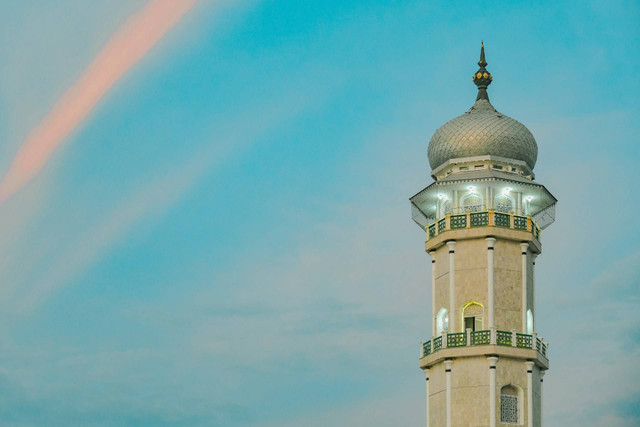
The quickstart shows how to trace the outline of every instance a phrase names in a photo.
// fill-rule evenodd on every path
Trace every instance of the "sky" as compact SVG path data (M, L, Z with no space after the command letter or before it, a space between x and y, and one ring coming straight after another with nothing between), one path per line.
M480 41L484 39L489 72L495 77L488 93L495 108L527 125L540 146L535 178L559 199L555 223L543 232L543 254L536 259L538 334L550 343L550 370L545 376L544 422L546 426L635 426L640 424L640 233L637 226L640 199L632 195L639 180L640 4L632 1L450 2L395 0L197 0L170 11L172 0L29 0L0 3L0 175L6 178L0 213L0 424L18 426L39 425L376 426L424 425L424 376L418 368L419 343L430 335L430 259L424 252L425 233L411 221L408 198L431 182L426 152L429 139L439 126L470 108L477 92L471 78L477 67ZM38 153L40 162L13 163L25 153ZM151 27L135 27L148 18Z

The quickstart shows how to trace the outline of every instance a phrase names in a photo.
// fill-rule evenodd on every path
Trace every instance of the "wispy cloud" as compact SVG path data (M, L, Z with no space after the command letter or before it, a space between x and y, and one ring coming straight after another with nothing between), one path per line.
M226 119L225 124L218 129L216 136L208 135L202 137L211 140L207 146L194 154L189 160L172 171L165 173L128 193L116 207L90 225L59 251L50 263L50 267L42 272L39 278L21 290L12 305L18 313L28 312L44 300L53 292L92 265L113 246L139 221L151 214L160 215L177 202L199 178L206 174L211 174L221 169L230 157L239 155L254 144L260 139L299 114L312 103L324 99L326 93L319 97L314 93L299 95L294 93L272 101L267 105L261 105L254 110L248 109L239 117Z
M53 153L69 135L88 116L99 101L127 71L142 59L164 36L195 4L198 0L151 0L138 12L130 17L123 27L117 31L88 67L79 79L63 96L38 126L31 131L20 148L6 175L0 185L0 202L5 200L21 188L43 168Z

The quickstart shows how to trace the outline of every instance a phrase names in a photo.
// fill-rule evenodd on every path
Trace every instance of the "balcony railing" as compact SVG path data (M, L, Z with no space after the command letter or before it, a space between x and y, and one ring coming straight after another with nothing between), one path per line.
M481 212L470 212L459 214L450 214L425 227L427 234L427 240L431 239L447 231L452 230L472 228L489 226L492 227L498 227L531 232L537 240L541 240L541 230L536 223L531 217L492 211L483 211Z
M537 333L529 334L525 334L517 333L514 329L511 332L498 330L494 328L489 330L473 331L469 329L465 332L457 333L444 333L440 336L435 337L431 340L421 343L420 352L422 358L445 348L454 348L471 346L492 345L496 345L536 350L539 353L548 358L548 351L549 343L544 343L542 339L537 337Z

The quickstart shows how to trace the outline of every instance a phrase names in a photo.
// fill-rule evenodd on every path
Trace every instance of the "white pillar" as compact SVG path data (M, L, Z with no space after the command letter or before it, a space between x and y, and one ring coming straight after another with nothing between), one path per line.
M543 379L545 372L546 371L540 371L540 421L540 425L544 424L543 423L543 397L544 399L543 390Z
M496 365L498 361L498 357L488 357L487 359L489 363L489 379L490 415L490 427L496 427L496 369Z
M487 252L487 257L488 261L487 265L488 287L488 316L489 328L495 327L494 312L494 247L496 240L493 236L485 239L486 241L488 251Z
M449 332L457 332L456 326L455 297L455 251L456 241L448 241L447 244L449 251Z
M424 371L426 376L426 383L425 381L426 387L426 427L429 427L429 369L425 369Z
M527 369L527 426L533 427L533 392L532 388L533 384L533 378L532 380L534 362L528 361L524 363Z
M435 250L428 253L431 257L432 269L432 286L431 284L432 292L432 334L431 334L433 338L436 334L436 330L437 316L435 296L436 292L435 293L436 277L436 269Z
M491 201L490 194L490 187L487 187L485 190L485 201L484 206L485 204L485 210L490 210L490 199Z
M537 319L535 307L536 303L536 296L535 273L535 267L536 259L538 255L532 252L532 269L531 273L532 291L532 295L531 308L533 316L533 331L537 331L536 324L536 317ZM535 341L534 344L535 347Z
M494 210L494 195L493 197L494 192L492 187L488 187L487 190L487 209L490 210Z
M453 208L452 213L460 213L458 207L459 209L459 204L458 191L456 190L453 191L453 195L452 208Z
M515 211L517 215L522 215L522 194L521 192L517 192L515 193L516 197L516 209Z
M452 427L452 404L451 389L452 385L451 384L451 374L452 360L444 360L446 376L446 427Z
M527 328L526 327L527 323L526 318L527 320L527 257L528 243L521 243L522 263L522 330L523 334L527 332Z

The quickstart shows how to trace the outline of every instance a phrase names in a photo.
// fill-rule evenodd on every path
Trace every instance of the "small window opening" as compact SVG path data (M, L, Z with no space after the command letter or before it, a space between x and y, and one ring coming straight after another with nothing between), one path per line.
M437 335L441 335L443 331L448 331L448 325L449 321L448 314L448 310L445 308L441 308L438 313L437 315L436 324L436 331Z
M467 329L471 329L473 331L477 331L482 330L483 326L483 316L484 312L483 307L481 304L475 302L471 302L464 305L462 310L463 314L463 323L464 327L463 331Z
M511 385L501 387L500 406L500 421L503 423L515 424L519 423L520 412L519 403L519 392L517 388Z

